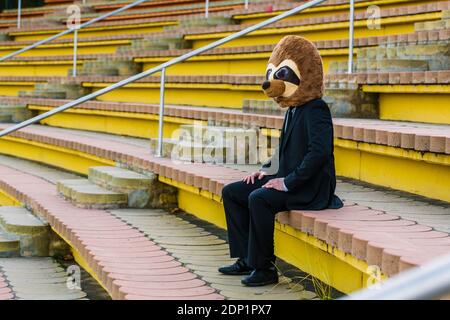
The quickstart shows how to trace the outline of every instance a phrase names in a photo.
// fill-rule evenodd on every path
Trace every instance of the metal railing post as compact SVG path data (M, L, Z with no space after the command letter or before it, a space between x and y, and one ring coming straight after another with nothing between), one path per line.
M78 46L78 27L76 27L74 31L73 48L73 65L72 76L75 77L77 76L77 64Z
M247 10L249 6L249 0L245 0L245 9Z
M353 63L354 43L354 0L350 0L350 9L349 30L349 47L348 68L348 74L352 74L353 72Z
M18 0L17 22L17 28L20 29L21 27L21 22L22 0Z
M160 99L159 118L158 139L158 144L156 156L158 157L162 157L163 155L163 149L164 127L164 118L165 96L165 86L166 68L163 68L161 72L160 91Z
M209 15L209 0L206 0L205 3L205 18L208 19Z

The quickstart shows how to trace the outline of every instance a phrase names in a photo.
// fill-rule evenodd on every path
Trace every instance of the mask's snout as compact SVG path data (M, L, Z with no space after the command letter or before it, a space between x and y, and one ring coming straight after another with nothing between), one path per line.
M284 81L280 80L273 80L269 81L264 81L262 85L262 88L264 92L267 96L271 98L275 98L281 96L282 96L285 91L286 87Z

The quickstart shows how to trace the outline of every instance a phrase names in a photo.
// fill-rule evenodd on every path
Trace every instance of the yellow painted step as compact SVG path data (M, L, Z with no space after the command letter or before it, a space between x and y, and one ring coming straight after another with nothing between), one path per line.
M19 82L4 82L0 81L0 95L7 96L18 96L19 91L29 91L34 90L34 89L36 82L25 82L27 81Z
M238 74L263 74L266 69L268 60L272 52L261 52L259 53L243 53L237 54L207 55L194 57L185 62L173 66L167 69L167 75L215 75ZM331 61L346 61L348 58L348 48L341 49L324 49L320 50L324 65L325 72L327 72ZM144 70L155 67L173 58L174 57L149 57L147 58L138 58L134 61L142 63ZM0 68L1 71L1 63Z
M167 69L167 75L199 75L256 74L260 74L264 73L271 52L263 52L261 53L253 53L212 55L195 57L185 62L173 66ZM0 62L0 76L67 76L73 64L73 60L37 60L35 61L12 61ZM325 72L327 72L330 62L335 61L346 61L348 58L348 49L326 49L320 50L323 59ZM150 57L134 59L137 63L143 63L144 70L152 68L160 64L173 58L174 57ZM78 59L78 65L80 68L85 60ZM99 46L98 50L103 52L103 48Z
M71 109L53 116L40 122L50 126L66 128L73 128L82 130L102 132L121 135L143 138L157 138L158 134L159 119L158 115L133 113L129 112L119 112L96 110ZM206 122L190 119L164 116L164 137L168 138L175 137L177 132L181 125L192 124L195 122L206 126ZM28 109L36 111L40 114L53 109L52 107L29 105Z
M338 175L408 192L439 200L450 201L450 159L450 155L427 152L425 153L417 151L374 144L363 143L342 139L335 139L336 170ZM121 118L116 118L115 112L84 110L72 110L74 111L61 114L46 120L42 123L52 126L122 134L141 137L156 137L158 131L157 120L153 119L147 126L143 126L141 120L135 119L131 113ZM165 127L165 138L171 138L171 134L182 125L183 118L178 124L174 122L174 118L166 118ZM110 126L106 126L102 124L111 122ZM32 107L35 111L37 107Z
M8 61L0 63L0 76L68 76L69 71L73 66L73 60L60 60L58 61ZM78 60L76 65L80 68L84 61Z
M167 20L169 21L152 22L148 23L136 24L131 23L126 25L110 25L98 27L90 27L82 29L78 32L80 38L94 37L118 35L131 34L140 34L160 32L163 31L165 26L172 26L177 25L177 21L173 20ZM52 30L24 31L12 32L8 34L16 41L36 41L44 39L61 32L64 29L54 29ZM73 32L60 38L61 39L73 39Z
M325 40L342 39L348 38L349 22L337 22L335 23L329 23L281 28L271 28L256 31L223 45L223 47L253 45L273 44L278 42L281 38L287 35L296 35L303 36L313 41ZM441 19L442 13L440 12L435 13L428 13L412 15L382 18L380 29L367 29L367 20L359 20L355 21L355 37L358 38L374 36L382 36L398 34L410 33L414 31L414 23L422 21L429 21ZM219 39L227 36L231 34L230 32L219 32L207 34L187 35L185 39L193 42L193 48L199 48Z
M265 96L261 89L260 85L248 85L218 84L213 84L171 83L167 83L166 88L165 99L167 104L200 106L213 107L221 107L237 109L242 108L244 99L264 99ZM134 83L106 94L99 97L98 100L103 101L135 102L146 103L159 103L160 89L159 83ZM104 83L83 83L84 87L91 88L96 91L108 85Z
M78 42L78 54L114 54L119 46L126 46L131 44L131 40L123 39L125 40L89 41ZM73 42L68 42L66 43L51 43L43 45L28 51L17 56L46 56L73 55ZM0 46L0 56L4 56L23 48L27 45L16 45L12 46Z
M336 170L337 175L351 178L378 185L421 195L430 198L450 202L450 194L450 155L416 151L380 145L364 143L341 139L335 139L335 148Z
M337 14L349 14L349 2L336 5L328 5L325 1L324 5L319 6L304 10L304 11L290 17L286 18L286 20L294 20L327 16ZM355 2L355 13L367 12L369 6L377 6L380 10L395 8L412 5L418 5L429 4L430 0L365 0L367 1ZM255 24L281 13L285 11L275 11L271 12L256 13L244 14L234 15L233 18L243 24ZM432 2L443 2L447 0L435 0Z
M450 124L450 85L365 85L362 87L364 92L374 92L379 93L380 119L387 120L395 120L421 122L444 124Z
M286 225L276 223L275 240L276 255L288 262L315 276L336 288L347 293L360 289L367 284L368 270L367 264L333 248L327 246L316 238L307 235ZM194 187L178 183L160 176L160 181L167 184L177 187L179 191L178 195L179 207L183 210L209 222L213 223L223 228L225 224L223 207L220 201L220 197ZM38 145L26 140L6 138L0 140L0 154L4 151L2 143L8 141L28 144L29 150L28 157L35 156L43 163L54 164L55 159L41 157L49 149L43 150ZM89 168L89 163L80 160L77 170L62 158L58 163L66 165L60 167L69 171L86 172ZM71 150L65 148L66 152L82 160L89 156L79 152L75 153ZM8 152L15 152L17 148L11 148ZM64 148L59 148L60 152L64 152ZM62 153L58 156L64 157Z

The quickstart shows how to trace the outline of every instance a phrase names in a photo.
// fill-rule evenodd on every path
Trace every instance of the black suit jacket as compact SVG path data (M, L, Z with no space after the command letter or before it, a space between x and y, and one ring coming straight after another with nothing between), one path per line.
M342 201L334 194L336 185L333 138L333 125L330 110L326 103L321 99L316 99L296 108L294 115L286 133L282 130L279 148L279 165L276 177L283 177L289 194L287 202L288 209L319 210L329 208L339 208L343 206ZM271 166L270 162L262 167Z

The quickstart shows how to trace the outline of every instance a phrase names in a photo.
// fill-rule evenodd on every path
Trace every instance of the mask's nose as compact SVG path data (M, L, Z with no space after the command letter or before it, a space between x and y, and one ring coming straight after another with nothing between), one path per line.
M267 90L270 86L271 85L270 81L265 81L264 83L263 81L262 88L263 90Z

